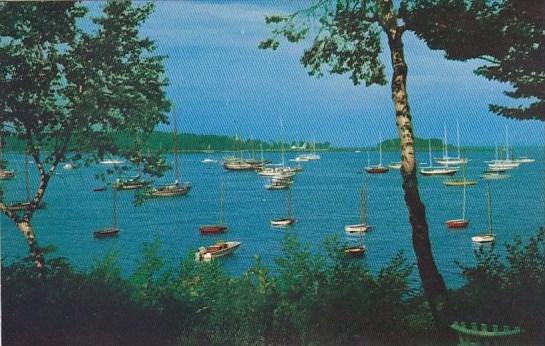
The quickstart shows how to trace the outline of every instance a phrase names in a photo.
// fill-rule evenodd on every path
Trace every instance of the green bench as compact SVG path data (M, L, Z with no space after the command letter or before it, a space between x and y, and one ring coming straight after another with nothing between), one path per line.
M475 322L470 323L458 322L456 321L449 326L458 334L459 340L458 346L497 345L512 345L516 344L513 339L524 331L519 327L513 327L505 325L501 329L498 325L494 324L490 327L489 325L482 323L479 325Z

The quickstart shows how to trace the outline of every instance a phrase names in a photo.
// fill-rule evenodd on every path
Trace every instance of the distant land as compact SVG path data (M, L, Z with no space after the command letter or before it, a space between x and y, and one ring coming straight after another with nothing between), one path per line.
M219 151L260 151L262 147L264 151L276 151L281 150L281 143L276 141L269 142L255 139L243 139L235 136L213 135L183 133L177 135L178 150L186 152L201 152L206 150ZM144 150L168 152L173 152L173 133L157 131L150 135L144 146ZM361 151L378 151L379 145L368 147L337 147L328 142L317 142L315 145L317 151L335 151L339 152L360 150ZM443 151L443 143L441 139L433 138L429 139L421 138L415 138L415 145L416 151L428 151L428 144L431 140L431 146L433 151ZM311 151L313 146L311 141L299 140L285 143L284 147L286 151ZM24 151L24 142L14 137L15 136L5 136L4 151ZM382 143L382 150L386 152L400 151L399 138L386 139ZM120 133L114 140L122 152L131 145L130 138ZM475 151L491 151L490 147L481 146L461 147L462 152ZM457 150L457 146L449 145L449 149L453 154ZM44 149L46 151L51 148L46 145Z

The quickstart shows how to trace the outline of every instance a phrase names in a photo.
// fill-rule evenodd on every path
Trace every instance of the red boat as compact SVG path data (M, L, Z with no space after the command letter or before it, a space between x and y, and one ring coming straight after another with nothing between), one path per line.
M469 221L465 219L458 219L454 220L447 220L446 223L448 228L457 229L462 229L467 227L469 223Z
M200 233L204 235L215 234L220 234L225 232L228 228L227 226L223 225L204 225L199 227Z
M369 167L366 167L365 170L367 173L372 174L378 174L387 173L389 170L389 168L385 166L373 166Z

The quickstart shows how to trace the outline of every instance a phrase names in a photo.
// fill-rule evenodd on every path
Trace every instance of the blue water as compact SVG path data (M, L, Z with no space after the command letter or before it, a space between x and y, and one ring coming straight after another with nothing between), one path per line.
M133 206L134 192L118 192L120 236L116 238L97 240L92 237L93 230L111 225L112 206L112 191L92 192L92 188L103 185L94 176L106 170L104 165L67 171L60 168L52 180L45 198L47 209L38 211L33 220L40 246L51 244L57 247L56 256L66 256L76 267L87 268L110 251L117 251L123 271L130 272L142 258L142 244L160 238L162 247L161 253L167 264L174 266L200 246L210 244L220 239L242 241L242 246L234 255L223 259L226 269L235 274L241 273L255 262L255 256L259 255L263 263L274 266L274 259L281 254L281 245L286 233L296 233L302 242L310 244L312 251L323 252L323 237L337 235L341 241L358 241L344 234L344 225L357 223L359 191L364 178L360 172L368 157L363 153L322 153L322 160L304 163L304 172L298 175L292 190L293 210L298 222L288 230L270 228L270 218L285 216L287 209L286 191L269 191L264 188L267 180L251 172L227 172L219 164L208 166L201 163L207 154L181 154L182 179L192 181L193 187L189 195L179 198L150 200L140 207ZM486 183L482 181L467 190L467 217L471 224L466 230L450 231L444 225L445 220L461 217L462 187L444 187L444 177L419 177L420 191L426 207L433 249L436 261L449 286L458 286L463 282L455 260L470 264L474 261L471 236L487 230ZM543 224L545 216L543 148L534 148L527 153L537 161L512 170L510 179L491 181L494 219L498 248L503 252L503 244L517 235L530 236ZM368 222L375 227L364 237L368 252L365 260L373 270L388 262L401 248L414 263L408 214L404 203L399 172L391 170L388 174L369 176ZM27 256L26 242L10 220L0 216L2 259L9 262ZM1 182L8 200L24 200L24 158L21 154L7 153L6 157L18 174L15 180ZM198 225L217 222L219 209L219 188L222 181L225 185L225 222L230 228L228 233L216 236L200 236ZM476 180L486 165L483 161L492 159L492 151L469 153L468 177ZM384 153L384 162L398 161L398 153ZM166 183L173 181L173 171L157 181ZM428 162L428 153L418 153L419 162ZM269 152L266 157L278 162L281 155ZM214 153L211 157L221 161L222 153ZM32 172L32 184L37 185L37 176Z

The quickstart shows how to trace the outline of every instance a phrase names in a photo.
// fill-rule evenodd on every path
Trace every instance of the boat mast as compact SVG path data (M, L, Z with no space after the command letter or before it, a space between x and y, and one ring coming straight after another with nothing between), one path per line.
M459 126L459 122L457 119L457 145L458 161L461 157L460 148L460 133Z
M113 197L112 210L112 223L114 231L116 228L117 230L117 222L118 224L117 215L117 198L116 189L114 188L112 188Z
M499 144L495 143L495 161L497 162L499 160L498 153L498 145Z
M281 132L281 147L282 165L283 169L285 166L285 161L284 144L283 138L284 132L282 118L280 118Z
M379 134L379 167L382 167L382 135L380 131Z
M466 178L465 169L465 165L463 165L464 172L463 177L463 203L462 216L462 220L465 220L466 208Z
M488 220L489 228L489 234L493 234L492 214L491 195L490 186L490 182L488 185L487 197Z
M367 175L365 175L365 180L363 192L363 223L366 224L367 224L367 193L368 195Z
M506 161L510 161L509 148L509 143L508 128L506 124L505 126L506 143Z
M261 168L263 169L265 165L265 163L263 153L263 145L264 144L260 143L261 159Z
M220 213L219 224L222 225L223 225L224 219L223 211L224 205L224 183L223 180L221 184L220 197Z
M370 167L370 157L369 150L367 150L367 167Z
M447 160L448 160L448 143L447 138L446 125L444 122L444 144L443 142L444 148L444 159Z
M429 166L431 169L432 165L432 156L431 143L431 139L429 139Z
M173 142L174 150L175 170L175 183L178 183L180 180L180 171L178 154L177 137L177 120L176 113L177 112L173 111ZM173 109L174 111L174 106Z

